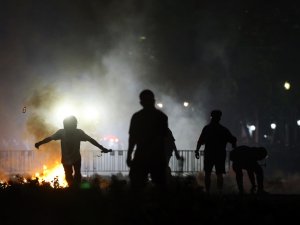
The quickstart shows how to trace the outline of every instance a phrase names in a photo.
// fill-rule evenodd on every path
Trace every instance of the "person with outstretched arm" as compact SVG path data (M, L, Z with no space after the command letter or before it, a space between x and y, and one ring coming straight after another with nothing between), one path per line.
M82 130L77 128L77 120L75 116L69 116L63 120L63 124L64 128L58 130L52 135L34 144L38 150L40 146L49 142L53 140L61 140L61 162L63 166L65 174L65 177L69 187L80 184L82 176L81 175L81 165L80 142L83 141L88 141L100 149L102 153L107 153L113 151L106 148L100 144L94 139L88 135ZM72 174L74 169L74 175Z

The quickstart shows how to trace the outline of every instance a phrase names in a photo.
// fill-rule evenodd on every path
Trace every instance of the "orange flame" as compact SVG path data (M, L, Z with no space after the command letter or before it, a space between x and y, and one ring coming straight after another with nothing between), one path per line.
M68 186L68 185L65 179L65 175L63 166L57 162L56 163L50 170L45 164L43 167L43 171L42 173L36 172L34 176L31 178L36 179L36 177L41 185L44 182L50 183L51 187L55 187L64 188Z

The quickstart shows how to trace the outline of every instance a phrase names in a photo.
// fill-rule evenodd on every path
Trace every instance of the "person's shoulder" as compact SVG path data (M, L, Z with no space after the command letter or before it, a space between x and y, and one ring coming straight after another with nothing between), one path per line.
M156 112L162 116L167 118L168 116L162 111L158 109L156 109Z
M138 111L137 111L132 114L132 118L139 117L142 113L143 115L143 109L142 109Z
M85 133L85 131L79 128L78 129L77 127L76 132Z
M245 145L242 145L238 146L234 149L239 150L249 150L250 148L250 147Z
M54 133L59 134L60 134L64 132L64 129L59 129Z

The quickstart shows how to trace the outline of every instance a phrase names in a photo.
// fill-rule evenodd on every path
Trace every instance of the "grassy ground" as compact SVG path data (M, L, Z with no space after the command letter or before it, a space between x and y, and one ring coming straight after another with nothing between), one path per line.
M280 222L289 222L293 220L300 220L299 210L300 206L300 195L290 194L248 195L240 196L232 191L221 195L213 193L209 195L205 194L202 187L194 177L175 177L171 186L168 191L162 192L151 186L139 193L131 192L127 180L114 177L108 179L97 176L84 181L81 188L73 189L51 188L48 184L38 185L33 181L25 183L12 182L9 187L2 186L0 191L1 207L1 215L0 224L92 224L120 224L124 225L135 224L143 225L148 224L226 224L272 224Z

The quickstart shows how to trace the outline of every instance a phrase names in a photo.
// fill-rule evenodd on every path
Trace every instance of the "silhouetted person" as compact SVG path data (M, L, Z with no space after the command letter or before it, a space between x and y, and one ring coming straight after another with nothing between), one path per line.
M199 160L199 150L201 145L205 145L204 152L204 164L205 180L205 184L206 192L209 193L211 184L211 173L214 166L217 177L217 185L219 192L222 192L223 186L223 175L225 172L226 148L227 143L231 143L233 148L236 147L236 139L226 127L222 126L219 122L221 120L222 112L219 110L213 110L211 113L211 120L209 124L204 127L202 131L198 140L196 149L195 153L195 157Z
M264 180L264 175L262 167L259 165L258 161L265 159L267 156L267 150L263 147L238 146L230 152L230 159L232 162L232 167L236 175L236 180L240 195L244 193L243 178L243 170L246 170L250 181L252 186L250 192L255 193L261 194L265 193L263 184Z
M88 135L82 130L77 128L77 120L75 116L71 116L64 119L63 122L64 129L60 129L50 136L34 144L37 149L41 145L49 142L53 140L61 140L61 161L64 168L65 173L65 177L69 187L74 185L79 185L81 181L81 165L80 142L83 141L88 141L103 151L100 152L106 153L111 151L99 144L96 140L92 138ZM74 171L74 176L72 175Z
M163 187L166 183L166 166L167 166L164 147L164 143L168 129L168 117L161 111L155 108L155 98L153 92L147 89L141 92L139 96L141 105L144 108L133 114L130 122L128 151L127 160L127 164L130 168L129 175L131 186L135 189L140 189L145 187L148 181L148 175L150 174L152 182L159 187Z
M175 141L175 139L171 130L168 127L167 137L166 135L165 142L165 152L166 156L167 164L168 166L169 164L170 160L173 154L174 151L175 155L175 156L177 160L183 160L183 157L181 157L177 148ZM171 169L169 165L166 169L167 171L167 176L171 177Z

